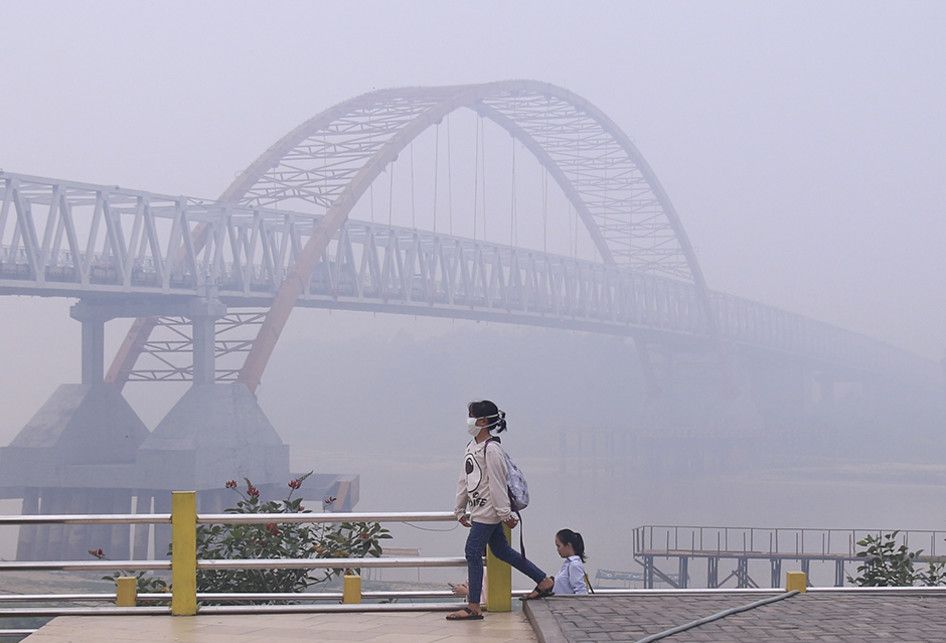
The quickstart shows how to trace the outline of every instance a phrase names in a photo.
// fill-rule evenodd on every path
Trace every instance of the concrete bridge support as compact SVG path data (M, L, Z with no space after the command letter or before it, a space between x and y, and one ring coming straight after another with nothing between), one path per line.
M23 498L23 514L77 513L127 513L131 511L134 492L133 473L137 450L148 435L148 430L118 390L103 383L105 321L112 316L108 309L84 301L72 307L71 315L81 323L82 383L61 385L7 447L0 449L0 495L9 498ZM89 558L88 550L102 548L109 557L125 559L130 556L129 529L120 526L52 525L20 528L16 558L23 560Z
M217 299L202 298L183 303L134 305L81 301L72 308L70 315L81 323L82 383L61 385L7 447L0 449L0 497L23 498L23 512L30 514L169 512L169 491L176 489L200 490L201 511L221 511L233 501L224 485L228 479L250 478L263 492L281 493L290 477L288 450L252 395L241 383L215 383L214 322L227 311ZM193 324L193 385L151 434L117 388L103 382L105 321L118 317L135 317L145 312L186 315ZM157 532L153 542L149 527L62 525L22 527L18 538L17 559L88 559L88 550L101 548L109 558L124 559L166 554L169 535Z

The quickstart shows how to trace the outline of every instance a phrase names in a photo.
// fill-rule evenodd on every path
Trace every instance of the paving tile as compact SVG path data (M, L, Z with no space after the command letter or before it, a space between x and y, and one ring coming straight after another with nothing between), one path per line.
M727 641L735 643L766 640L785 641L859 642L870 640L893 641L946 641L946 594L885 594L852 592L844 594L807 593L729 616L674 635L672 641ZM547 609L552 618L537 619L543 628L557 626L559 634L569 641L633 640L734 607L755 602L763 595L716 594L570 598L560 597L545 600L533 610Z

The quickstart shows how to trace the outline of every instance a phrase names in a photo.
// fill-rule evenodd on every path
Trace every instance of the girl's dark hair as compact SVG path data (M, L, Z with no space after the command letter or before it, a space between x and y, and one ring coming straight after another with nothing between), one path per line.
M556 537L563 545L571 545L575 554L579 557L582 562L586 562L585 549L582 537L580 533L567 529L563 529L557 532Z
M489 421L490 430L496 433L500 433L506 430L505 412L501 411L495 403L489 400L482 400L468 403L468 416L474 418L487 418Z

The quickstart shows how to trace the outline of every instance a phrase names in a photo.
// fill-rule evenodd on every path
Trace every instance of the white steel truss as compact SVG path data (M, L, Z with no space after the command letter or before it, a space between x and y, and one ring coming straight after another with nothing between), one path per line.
M265 308L278 291L320 215L266 209L8 173L0 175L0 294L112 298L155 298L178 302L183 297L217 297L231 308ZM430 232L348 220L315 265L296 305L497 321L632 336L700 342L709 336L707 321L694 284L613 264L599 263ZM872 372L888 371L897 365L914 369L925 361L878 341L763 304L725 294L710 293L719 336L730 342ZM186 320L168 317L152 321L173 336L148 338L141 349L153 362L121 374L129 381L177 381L191 378L190 363L179 360L190 348L190 328ZM253 340L240 334L239 328L254 330L262 321L265 312L232 313L217 322L217 356L248 352ZM235 380L238 367L218 369L217 379Z
M125 375L126 381L193 381L193 336L191 320L180 316L160 316L153 319L154 325L149 338L143 346L134 368ZM256 312L230 312L215 321L214 353L216 366L215 380L222 382L236 381L242 364L240 357L249 352L265 314L265 310Z

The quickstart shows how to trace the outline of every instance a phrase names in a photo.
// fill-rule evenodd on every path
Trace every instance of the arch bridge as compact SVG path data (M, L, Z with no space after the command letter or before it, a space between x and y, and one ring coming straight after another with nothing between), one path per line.
M927 367L918 359L881 342L760 303L709 290L676 211L652 170L625 133L592 103L560 87L529 81L505 81L480 85L380 90L346 100L296 127L252 163L216 201L12 174L3 174L0 213L0 292L83 298L91 302L123 302L121 316L142 311L105 377L110 382L192 379L195 366L178 358L194 346L186 308L171 303L212 295L230 310L219 319L215 355L246 354L245 363L216 371L217 380L239 380L254 390L294 305L484 320L590 331L702 347L731 344L818 361L839 369L879 372ZM529 150L559 186L587 231L600 260L586 260L425 230L354 220L348 215L369 187L415 138L459 109L469 109L498 125ZM170 341L151 337L162 327L172 333ZM158 360L149 369L141 355Z
M78 298L71 315L82 322L82 384L63 384L0 455L0 497L23 498L23 513L168 511L168 489L201 489L201 511L221 511L225 505L220 481L244 475L262 488L283 489L289 468L288 450L253 396L292 308L302 306L469 319L586 331L634 338L650 381L656 381L662 352L696 354L710 364L711 378L728 372L729 355L744 350L789 364L788 375L768 384L793 408L806 405L808 380L796 371L814 368L839 379L931 381L932 364L879 341L756 302L709 290L677 213L650 167L625 133L593 104L561 87L529 81L508 81L465 86L390 89L367 93L329 108L288 133L245 169L217 201L0 172L0 294ZM393 182L394 162L424 132L447 119L456 110L473 110L478 120L492 122L528 150L576 214L594 249L590 259L478 238L474 212L473 238L433 229L354 219L355 206L385 171ZM127 381L194 381L193 385L152 431L145 427L119 391ZM108 535L64 530L21 531L17 558L82 557ZM113 548L137 559L166 549L167 533L116 529L110 536ZM316 498L338 497L338 509L350 509L357 500L357 476L328 474ZM112 317L136 318L109 369L104 368L104 326ZM693 403L728 427L738 404L711 411ZM540 204L526 203L520 208L537 212Z

